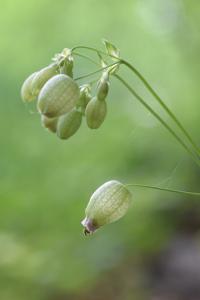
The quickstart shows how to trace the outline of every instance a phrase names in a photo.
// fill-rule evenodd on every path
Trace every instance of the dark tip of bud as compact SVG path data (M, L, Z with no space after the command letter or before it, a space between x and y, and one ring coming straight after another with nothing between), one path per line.
M86 217L81 223L84 227L84 233L86 236L91 234L95 232L95 231L100 227L96 225L94 221L95 220L92 220Z

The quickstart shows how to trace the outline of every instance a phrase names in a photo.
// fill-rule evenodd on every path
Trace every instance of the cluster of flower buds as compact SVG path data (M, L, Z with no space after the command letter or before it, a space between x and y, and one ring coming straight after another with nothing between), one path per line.
M84 220L81 222L84 227L84 232L86 235L95 232L98 228L102 226L116 221L125 215L131 203L132 195L128 189L123 184L115 180L113 180L105 183L96 190L92 195L86 208L85 212L86 216Z
M85 116L88 127L92 129L96 129L100 127L106 117L107 107L105 100L109 89L109 72L104 71L97 85L97 91L95 96L91 95L91 84L86 84L79 86L73 78L73 67L74 63L71 50L66 48L60 53L55 55L53 59L53 63L39 71L35 72L28 77L23 84L21 90L21 96L24 102L30 102L37 99L37 109L41 116L42 125L50 131L57 134L60 139L67 139L77 132L82 122L82 118Z
M73 72L74 60L72 54L72 50L66 48L60 53L55 55L52 63L48 66L30 75L23 84L21 90L21 96L24 102L28 103L37 99L37 110L41 116L41 120L43 127L56 134L61 139L67 139L76 133L81 125L83 116L86 118L86 122L89 128L94 129L99 128L105 119L107 111L107 105L106 100L109 90L109 75L114 74L118 70L119 64L119 50L113 45L107 41L104 41L105 46L108 54L115 63L111 65L107 64L98 52L100 60L102 74L97 84L95 95L92 95L91 83L87 83L80 86L77 84L77 80L83 78L88 77L88 75L73 79ZM132 196L127 187L115 179L104 184L95 191L91 197L85 211L86 215L85 219L81 222L84 227L84 232L86 235L92 233L102 226L109 223L116 221L125 215L130 205Z

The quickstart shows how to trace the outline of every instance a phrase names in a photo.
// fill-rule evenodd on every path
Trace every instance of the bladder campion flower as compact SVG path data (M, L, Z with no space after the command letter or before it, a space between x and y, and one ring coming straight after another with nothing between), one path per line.
M89 234L92 233L100 227L107 224L114 222L124 216L131 204L132 195L128 189L120 182L115 180L110 181L105 183L96 190L92 195L86 208L85 212L86 216L84 220L81 222L85 229L85 234Z
M21 97L24 102L30 102L37 99L37 108L41 116L42 125L50 131L56 132L58 137L62 139L67 139L77 132L82 122L82 118L86 116L86 121L89 128L94 129L99 128L104 121L107 113L107 103L105 101L109 91L111 75L124 85L135 98L152 114L187 152L200 167L200 149L188 132L176 116L160 97L136 68L126 60L121 58L119 49L109 41L103 40L106 52L91 47L81 46L77 46L71 49L64 48L62 52L57 54L53 58L53 63L42 69L30 75L24 82L21 89ZM124 185L115 179L105 183L96 190L91 197L85 211L86 215L85 219L81 222L85 229L85 234L90 234L102 226L118 220L126 213L130 205L132 196L126 186L131 186L156 189L188 195L199 196L200 193L196 193L183 191L166 189L159 187L136 184L130 184ZM135 75L136 75L150 93L175 124L185 138L185 140L161 117L134 89L131 85L118 74L121 65L125 66ZM79 77L73 78L74 56L78 56L87 60L101 67L95 71ZM77 82L101 72L100 78L79 85ZM81 49L98 54L98 61L93 61L95 60L91 57L76 51ZM97 87L94 95L92 85L97 82Z

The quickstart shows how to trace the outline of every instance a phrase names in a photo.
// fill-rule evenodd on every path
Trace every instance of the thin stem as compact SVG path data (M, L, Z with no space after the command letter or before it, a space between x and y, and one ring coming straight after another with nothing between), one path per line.
M194 141L189 133L184 127L180 121L179 121L175 115L170 109L164 102L160 97L150 85L147 81L135 67L128 62L122 59L121 62L121 63L125 65L131 70L132 70L135 74L143 83L150 92L160 104L164 109L167 113L173 120L185 136L194 148L195 152L199 155L200 155L200 150L199 148Z
M74 55L84 58L90 61L94 64L99 66L99 64L94 60L90 58L90 57L83 54L81 54L77 52L73 52Z
M117 57L112 55L105 52L92 47L90 47L79 45L80 46L76 46L71 49L72 52L74 52L74 50L79 49L84 49L92 51L97 53L97 54L99 53L106 56L113 58L119 61L121 61L121 59Z
M128 83L118 75L115 74L114 76L125 86L126 86L127 89L141 102L151 113L173 136L191 156L196 163L200 166L200 161L194 155L194 154L182 140L174 131L159 115L143 100Z
M181 194L196 196L200 196L200 193L196 192L184 191L180 190L176 190L167 188L163 188L155 186L152 186L140 184L126 184L123 186L129 186L140 187L145 188L158 190L163 191L176 193Z
M91 76L96 74L109 68L118 64L119 64L119 62L115 62L115 63L108 65L105 67L99 69L95 71L79 77L78 77L73 80L80 80Z
M190 135L183 126L173 113L162 100L148 83L142 75L128 62L122 59L119 59L119 62L125 65L130 69L136 74L151 93L161 105L165 110L168 114L174 121L184 134L190 142L194 148L196 153L199 155L200 151L198 147L193 140ZM153 115L159 120L162 124L174 137L183 147L192 157L196 163L200 166L200 162L194 154L175 132L168 125L144 100L119 76L115 75L129 90ZM95 48L80 45L80 46L73 47L72 52L77 49L85 49L111 57L116 59L116 57Z
M193 147L195 152L200 156L200 149L195 142L189 133L175 115L170 109L164 102L150 85L147 81L135 67L125 60L119 58L119 60L122 64L126 65L129 69L133 71L143 83L150 92L160 104L167 113L173 120L191 144ZM97 53L101 53L102 55L109 56L109 57L117 59L116 57L95 48L80 45L73 48L72 51L73 51L76 49L86 49Z

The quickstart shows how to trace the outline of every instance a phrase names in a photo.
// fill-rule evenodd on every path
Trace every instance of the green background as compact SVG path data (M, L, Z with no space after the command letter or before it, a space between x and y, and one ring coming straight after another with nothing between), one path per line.
M178 232L183 219L187 221L191 219L186 212L193 211L199 219L199 199L149 190L133 189L133 204L127 215L118 222L104 227L93 236L85 238L80 223L84 216L84 210L92 192L99 186L108 180L117 179L127 183L141 183L188 190L199 190L199 169L188 155L166 131L115 78L112 79L108 101L108 115L100 130L89 130L84 122L76 135L66 141L62 141L42 128L34 105L28 106L20 100L20 88L26 77L33 72L49 64L52 56L66 47L71 47L82 44L103 49L102 38L110 40L120 48L122 57L133 63L142 73L186 126L196 141L200 144L199 133L200 87L199 83L200 71L199 57L200 49L200 2L192 0L157 0L143 1L79 0L67 1L9 0L1 1L0 20L1 51L0 60L1 69L0 74L0 139L1 143L0 178L0 300L11 300L118 299L150 299L154 290L149 281L149 260L163 251ZM169 124L173 124L133 74L122 66L120 72L129 82L165 119ZM75 74L80 76L94 70L94 66L80 58L75 58Z

